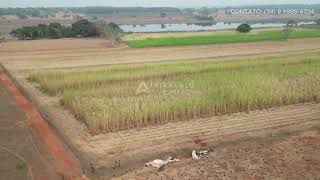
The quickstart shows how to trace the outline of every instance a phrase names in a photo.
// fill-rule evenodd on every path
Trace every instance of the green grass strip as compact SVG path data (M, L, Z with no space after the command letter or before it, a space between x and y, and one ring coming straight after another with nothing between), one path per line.
M283 40L283 32L278 30L274 31L265 31L258 33L243 33L231 34L215 35L199 36L173 37L150 38L135 40L131 40L127 41L129 46L135 48L158 47L182 46L195 45L217 44L224 43L247 42L263 41L272 40ZM293 39L296 38L301 38L320 37L320 30L316 29L295 29L290 33L289 38Z

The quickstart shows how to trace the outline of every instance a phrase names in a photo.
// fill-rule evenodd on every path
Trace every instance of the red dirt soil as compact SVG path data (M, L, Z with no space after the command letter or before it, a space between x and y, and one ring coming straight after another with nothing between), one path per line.
M55 166L58 173L63 175L69 179L80 179L81 173L79 164L73 156L59 139L55 133L45 120L41 116L40 114L31 104L20 92L11 79L5 74L3 69L0 66L0 79L9 93L14 97L21 108L25 111L27 119L31 126L36 132L38 136L42 139L53 160Z

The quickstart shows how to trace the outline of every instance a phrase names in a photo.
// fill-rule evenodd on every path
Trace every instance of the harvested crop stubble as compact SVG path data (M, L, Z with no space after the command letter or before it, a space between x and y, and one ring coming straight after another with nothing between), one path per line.
M40 84L40 88L45 92L60 97L63 105L74 113L76 117L84 121L93 134L105 133L168 123L237 112L242 112L304 102L320 102L320 52L289 55L285 57L272 57L215 63L208 61L167 62L148 64L120 65L109 65L101 69L83 68L33 71L28 79Z

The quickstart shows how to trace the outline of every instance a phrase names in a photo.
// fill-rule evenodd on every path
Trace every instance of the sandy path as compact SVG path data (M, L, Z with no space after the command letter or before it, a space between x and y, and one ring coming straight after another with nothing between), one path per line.
M45 68L68 67L88 66L121 63L134 63L143 62L166 61L183 60L201 58L206 58L247 55L262 54L272 54L294 52L299 51L314 50L320 48L320 38L310 38L306 39L295 39L287 41L269 41L261 42L239 43L193 46L162 48L155 48L137 49L129 48L123 45L112 48L107 41L100 39L68 39L13 42L2 43L0 51L0 62L3 62L8 68L20 70L25 69Z

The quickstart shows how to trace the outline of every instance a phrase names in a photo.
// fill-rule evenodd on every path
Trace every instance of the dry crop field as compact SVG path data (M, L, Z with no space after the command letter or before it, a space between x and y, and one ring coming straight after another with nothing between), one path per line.
M316 52L291 55L283 57L248 58L242 60L222 62L218 63L209 61L165 62L145 64L135 64L111 65L100 68L78 68L34 71L29 75L29 80L38 83L41 91L60 98L62 104L87 125L91 133L96 134L112 132L182 121L200 118L254 110L293 104L309 102L319 102L320 98L320 59L320 52Z

